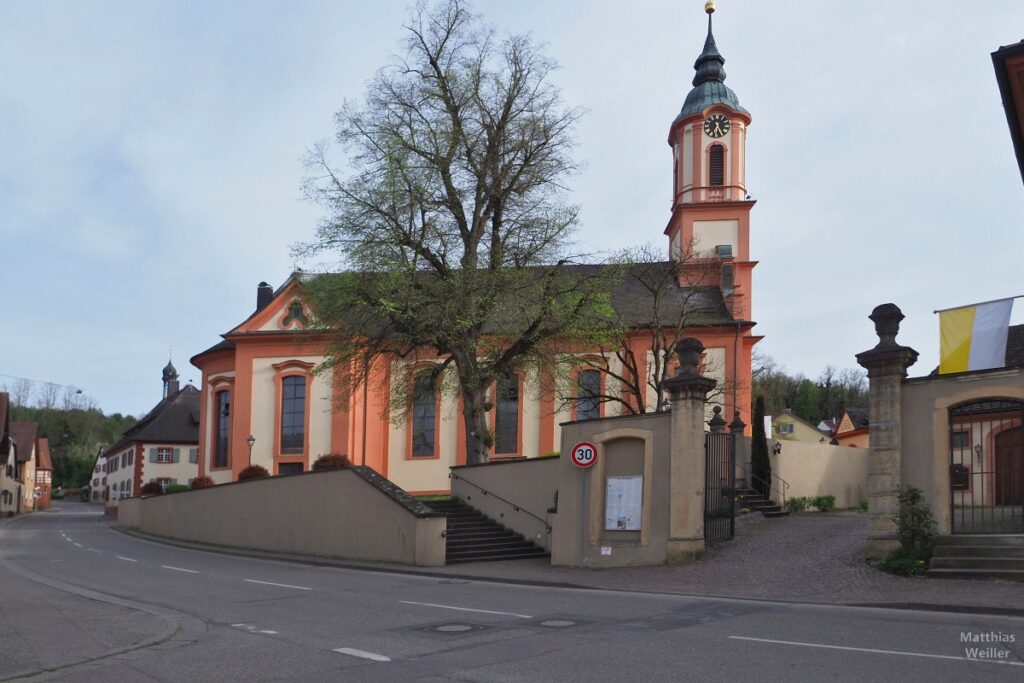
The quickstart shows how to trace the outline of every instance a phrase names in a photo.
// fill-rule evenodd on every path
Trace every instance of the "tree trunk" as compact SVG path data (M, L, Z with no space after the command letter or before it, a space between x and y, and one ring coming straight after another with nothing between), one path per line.
M480 464L489 462L489 433L488 416L486 408L486 388L477 390L462 390L463 406L463 415L466 438L466 444L467 464Z

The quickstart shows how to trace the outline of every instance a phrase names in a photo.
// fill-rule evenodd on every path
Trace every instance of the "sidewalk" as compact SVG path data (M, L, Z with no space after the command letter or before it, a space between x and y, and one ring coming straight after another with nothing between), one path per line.
M808 514L770 520L753 513L737 520L736 538L711 547L702 559L690 564L602 569L552 567L547 559L458 564L445 567L417 568L402 565L279 555L181 543L133 533L142 537L171 544L237 554L284 559L357 569L421 574L441 577L592 588L849 605L862 605L1002 614L1024 616L1024 587L1019 582L946 580L896 577L874 569L863 560L867 525L866 515L841 513L837 514Z
M608 569L584 569L551 567L538 560L455 565L442 570L470 577L564 583L599 588L833 604L882 606L991 612L1024 616L1024 586L1015 582L948 580L898 577L879 571L864 561L864 545L867 532L867 516L855 514L808 514L768 520L757 514L737 520L736 538L711 547L702 559L690 564Z

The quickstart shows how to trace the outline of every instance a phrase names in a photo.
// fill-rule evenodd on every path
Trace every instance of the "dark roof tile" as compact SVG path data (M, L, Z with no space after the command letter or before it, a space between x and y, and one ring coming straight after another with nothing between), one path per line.
M111 453L118 451L133 442L162 443L198 443L198 424L200 393L198 389L191 385L187 385L176 393L164 399L136 424L124 432L121 438L103 453Z
M10 425L10 434L14 441L18 462L26 462L31 460L38 433L38 424L34 422L12 422Z

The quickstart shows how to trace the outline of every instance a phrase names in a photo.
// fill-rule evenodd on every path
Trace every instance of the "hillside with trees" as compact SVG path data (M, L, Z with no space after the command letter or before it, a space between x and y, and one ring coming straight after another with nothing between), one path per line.
M823 419L839 417L845 408L866 408L868 404L868 387L865 371L859 368L845 368L840 370L830 365L825 367L816 379L812 380L800 373L793 375L769 356L755 352L752 374L752 396L764 396L765 415L777 415L789 407L796 416L816 425Z
M122 433L137 422L136 417L119 414L105 415L99 408L94 400L71 387L22 380L9 387L0 385L0 391L8 391L11 401L11 421L34 422L39 425L39 436L48 438L53 464L53 487L78 488L89 483L90 475L97 452L102 444L110 444L119 439Z

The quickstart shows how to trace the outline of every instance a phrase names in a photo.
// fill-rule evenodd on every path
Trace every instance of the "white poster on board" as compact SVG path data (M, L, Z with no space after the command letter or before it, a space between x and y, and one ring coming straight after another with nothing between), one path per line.
M614 531L636 531L641 529L643 486L643 475L631 475L629 476L611 476L607 478L606 497L606 509L605 530Z

